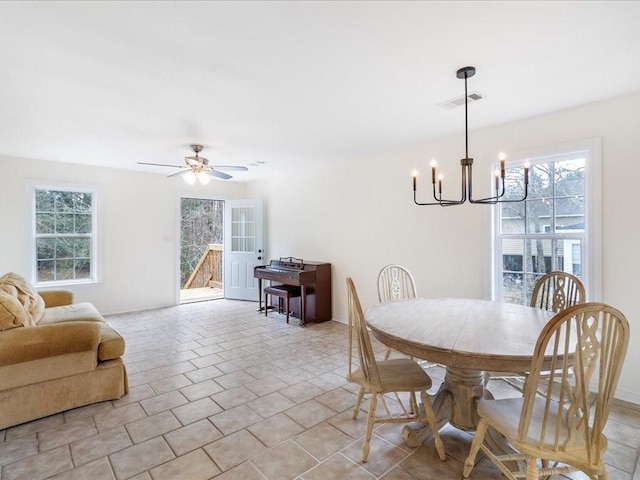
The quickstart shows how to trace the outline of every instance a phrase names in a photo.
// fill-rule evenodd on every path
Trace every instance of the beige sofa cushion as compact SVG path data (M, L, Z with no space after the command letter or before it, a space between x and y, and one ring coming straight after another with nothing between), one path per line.
M121 335L104 322L99 324L100 330L100 343L98 347L98 358L100 362L119 358L124 355L125 347L125 341Z
M24 326L32 326L37 324L43 315L45 308L44 300L24 278L14 272L10 272L0 277L0 290L16 297L17 299L24 308L26 312L26 319L23 323Z
M27 315L25 309L16 297L4 291L0 290L0 330L6 330L18 327L22 327L27 320Z
M46 308L42 317L38 323L39 325L71 321L83 321L104 322L104 319L93 304L87 302L68 305Z

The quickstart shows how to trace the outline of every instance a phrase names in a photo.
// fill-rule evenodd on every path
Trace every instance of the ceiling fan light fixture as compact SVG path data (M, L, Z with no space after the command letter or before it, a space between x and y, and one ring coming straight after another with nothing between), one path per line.
M205 172L200 172L196 174L196 175L201 185L207 185L211 180L211 176L209 175Z
M197 179L196 174L192 171L187 171L183 176L184 179L186 183L190 185L194 185Z

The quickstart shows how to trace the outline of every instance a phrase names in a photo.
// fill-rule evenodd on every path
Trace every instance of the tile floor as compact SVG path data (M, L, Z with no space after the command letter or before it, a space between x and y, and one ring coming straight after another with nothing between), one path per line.
M119 400L90 405L0 431L0 480L114 480L134 479L139 480L278 480L375 479L398 480L431 479L461 479L462 463L468 451L471 435L447 426L440 432L447 452L447 462L440 462L431 442L416 449L405 447L401 438L402 425L382 425L375 429L368 463L359 463L366 415L350 419L358 388L346 382L346 326L333 321L302 328L284 323L284 316L273 313L266 318L255 311L255 303L220 300L108 317L107 321L125 337L127 346L125 358L129 374L130 393ZM617 404L606 428L611 443L606 458L611 479L640 480L637 466L640 443L640 409ZM499 479L502 475L484 458L471 474L474 479ZM498 397L518 394L502 381L492 381L491 390ZM436 368L428 370L437 386L444 373ZM575 474L569 478L582 479L587 477Z

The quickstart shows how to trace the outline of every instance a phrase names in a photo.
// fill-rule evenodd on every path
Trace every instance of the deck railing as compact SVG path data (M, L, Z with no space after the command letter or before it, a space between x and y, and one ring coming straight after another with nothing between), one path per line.
M194 270L189 278L185 283L182 289L209 287L218 288L222 288L223 283L222 272L223 245L219 244L209 244L206 250L200 259Z

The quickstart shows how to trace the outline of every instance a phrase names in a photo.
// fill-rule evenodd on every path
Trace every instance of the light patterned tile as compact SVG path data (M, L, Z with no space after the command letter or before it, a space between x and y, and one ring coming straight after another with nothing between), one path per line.
M374 433L371 438L370 443L370 452L366 463L362 467L377 477L380 476L389 469L403 460L410 454L404 450L399 448L379 437ZM353 443L340 452L354 462L361 462L364 438Z
M67 423L39 432L38 437L40 451L44 451L52 449L62 445L66 445L74 441L97 434L97 430L92 418L81 418L81 419Z
M208 480L221 472L219 469L203 450L199 449L154 468L150 471L151 475L154 480L174 480L180 478L191 480Z
M348 479L359 480L371 480L375 477L360 466L340 454L336 454L327 460L321 463L314 468L302 474L300 478L304 480ZM415 477L408 476L406 480L416 480Z
M263 420L261 416L250 408L245 405L242 405L217 414L210 417L209 420L225 435L231 434L256 423Z
M294 420L307 428L310 428L336 415L335 411L314 400L310 400L287 410L285 413Z
M141 419L127 424L125 427L134 443L137 444L171 431L180 428L182 425L170 411L165 411L152 416Z
M157 394L160 394L179 389L186 386L193 384L185 375L181 374L175 376L152 382L149 384Z
M94 461L59 474L48 478L52 480L116 480L108 460L106 457L102 457Z
M244 386L238 386L213 395L211 397L214 401L224 409L228 410L236 406L241 405L257 398L257 395Z
M64 417L62 413L46 417L9 428L6 432L6 440L11 440L26 435L44 430L64 423Z
M332 390L315 398L318 401L338 413L342 412L348 409L351 409L355 406L357 395L341 388Z
M277 391L288 386L289 385L273 376L269 376L267 377L261 378L247 384L246 387L255 393L259 396L263 396Z
M284 414L280 413L248 427L249 431L258 438L261 442L270 447L290 438L304 431L304 427L292 420Z
M304 381L279 390L281 393L292 400L296 403L302 403L312 399L324 393L325 391L314 385L306 381Z
M191 385L180 389L180 392L190 401L198 400L198 399L213 395L220 392L224 390L219 384L212 380L207 380L202 382Z
M292 401L278 392L274 392L247 403L247 405L263 417L267 418L271 416L295 406L296 404Z
M142 408L137 402L133 404L127 405L94 416L94 421L99 431L102 431L120 426L137 420L146 417L146 415Z
M354 442L353 438L328 423L324 422L307 430L293 438L294 441L317 459L324 460L350 445Z
M123 425L116 428L110 429L96 435L74 442L70 445L72 457L75 465L81 465L126 448L133 444Z
M173 413L184 426L194 422L216 414L222 411L221 407L214 402L210 398L206 397L199 400L194 401L182 406L172 409Z
M153 415L188 403L188 401L178 390L173 391L156 396L143 400L140 403L147 415Z
M168 461L176 457L171 450L162 437L157 437L143 443L135 445L110 455L109 457L115 473L118 480L123 480L143 472Z
M1 443L0 444L0 466L8 464L24 458L32 456L38 453L38 442L36 433L32 433L12 440L7 440Z
M69 448L65 445L12 463L3 467L2 474L2 480L16 480L20 479L31 480L42 480L56 474L67 471L73 468Z
M246 430L242 430L214 442L204 447L206 452L223 471L230 469L267 449L259 440Z
M173 450L175 454L179 456L222 438L222 433L208 420L204 419L168 433L164 435L166 440Z
M318 464L319 462L292 441L287 441L252 458L251 462L268 480L293 479L297 477Z

